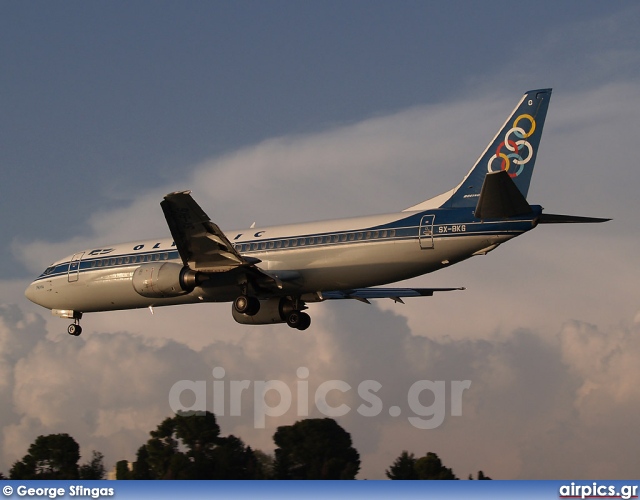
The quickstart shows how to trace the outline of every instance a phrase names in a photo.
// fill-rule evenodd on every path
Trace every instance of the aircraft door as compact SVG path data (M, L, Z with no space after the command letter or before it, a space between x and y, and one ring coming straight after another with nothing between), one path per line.
M421 218L419 230L419 241L421 249L434 249L434 244L433 231L435 215L431 214L429 215L425 215Z
M77 253L73 255L69 263L68 274L68 282L74 282L78 281L79 277L80 263L83 256L85 252L80 252L82 253Z

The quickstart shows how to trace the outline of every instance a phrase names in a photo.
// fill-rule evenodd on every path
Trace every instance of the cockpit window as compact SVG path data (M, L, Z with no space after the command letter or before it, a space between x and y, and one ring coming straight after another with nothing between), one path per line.
M55 270L55 266L49 266L43 273L43 275L48 275L52 274Z

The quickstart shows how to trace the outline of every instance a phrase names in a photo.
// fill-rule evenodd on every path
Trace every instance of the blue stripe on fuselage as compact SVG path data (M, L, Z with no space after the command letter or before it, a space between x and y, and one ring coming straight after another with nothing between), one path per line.
M269 228L259 232L263 237L250 240L239 241L234 244L239 253L248 255L256 253L292 251L307 248L327 247L388 241L418 239L421 228L420 224L424 216L434 216L433 237L439 239L484 235L517 235L532 229L543 208L534 205L532 213L518 218L490 220L480 220L475 218L471 209L440 209L418 212L385 224L347 231L310 233L287 237L268 238ZM71 273L122 268L157 262L180 261L179 253L175 249L159 250L152 252L135 251L114 255L103 255L85 257L80 261L79 270L73 269ZM68 275L70 262L66 261L47 268L35 281Z

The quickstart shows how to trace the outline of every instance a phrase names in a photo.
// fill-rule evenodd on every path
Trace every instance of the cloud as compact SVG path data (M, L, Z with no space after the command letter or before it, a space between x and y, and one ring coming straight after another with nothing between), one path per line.
M253 222L263 225L343 217L400 210L451 188L469 169L489 138L486 131L468 127L463 141L453 132L465 121L480 122L491 112L495 128L499 127L511 103L490 98L436 106L412 108L389 116L379 117L313 134L277 137L186 169L184 180L158 189L137 191L135 199L121 201L123 206L88 216L88 235L61 242L41 241L14 241L13 248L14 256L35 272L49 264L52 258L60 258L78 250L116 241L134 241L156 237L167 237L168 233L159 204L165 194L177 190L192 189L195 198L214 221L223 228L248 227ZM425 136L433 147L425 147Z
M216 340L198 351L176 341L159 341L125 333L93 333L79 338L45 339L43 319L4 305L0 310L0 337L3 347L1 399L12 403L3 407L2 423L4 470L23 455L38 434L69 432L82 446L83 457L89 457L91 448L105 452L109 466L121 459L133 459L136 450L160 421L171 413L168 391L180 380L203 381L207 384L207 407L212 410L212 368L224 367L226 394L226 415L218 417L224 434L237 434L255 448L273 449L272 436L277 426L291 423L303 417L297 413L300 380L308 383L310 417L323 416L312 398L321 383L340 379L352 387L342 395L337 389L326 398L331 406L347 405L351 410L336 420L350 432L363 458L361 477L382 478L385 470L404 448L417 454L435 450L460 477L481 469L497 478L628 477L634 473L636 415L640 409L637 360L640 351L638 322L603 329L573 320L551 335L524 329L475 340L436 340L411 334L404 317L372 307L368 313L380 328L374 329L354 317L350 308L337 304L325 310L312 334L288 330L250 333L235 344ZM416 414L408 401L408 389L420 380L445 381L447 414L442 425L432 430L418 429L408 419ZM266 416L266 429L254 428L256 381L280 380L292 393L292 406L279 417ZM377 394L383 412L368 418L357 411L365 401L357 391L359 385L371 380L381 383ZM241 416L229 416L230 383L245 380L251 383L243 395ZM462 416L451 416L450 407L452 382L470 380L472 385L462 395ZM420 403L424 408L432 404L430 391L422 391ZM307 366L310 376L299 378L297 368ZM388 408L397 406L402 414L392 417ZM267 401L276 408L278 397Z
M304 334L279 325L256 328L233 323L227 303L167 308L86 315L82 338L69 338L60 319L34 314L35 306L5 306L0 310L1 398L10 403L0 410L5 471L39 434L70 432L82 445L85 458L93 447L105 453L109 462L132 457L151 429L170 413L168 390L179 380L202 380L213 384L212 368L225 368L224 382L280 380L293 390L300 381L296 369L307 366L310 394L324 381L343 380L353 388L345 394L333 390L328 399L332 405L347 404L352 411L337 420L350 432L364 459L361 477L378 478L404 448L419 454L434 450L461 476L479 470L502 478L630 477L634 461L633 422L640 402L635 388L638 324L624 322L638 313L634 292L637 281L637 171L631 146L638 105L636 84L613 84L571 94L560 91L554 96L530 197L551 211L616 217L614 222L599 226L541 227L487 255L412 281L415 286L467 286L467 291L446 293L400 305L385 300L372 307L350 301L311 305L312 328ZM464 175L511 108L512 100L492 94L438 106L419 107L314 134L279 137L185 169L183 183L141 192L117 209L88 216L86 236L64 242L14 241L14 252L36 274L56 257L109 243L168 234L158 203L167 192L189 188L210 217L223 228L309 220L401 209L453 187ZM426 432L409 423L408 389L418 380L472 381L464 395L462 417L447 417L441 427ZM254 429L253 391L247 389L242 398L243 415L219 417L223 433L240 435L252 446L269 450L275 427L297 421L295 390L293 409L279 418L267 418L267 429ZM384 410L378 417L364 417L356 411L362 401L356 389L365 380L379 381ZM3 283L2 303L9 303L27 284ZM400 408L400 417L389 415L391 405ZM309 415L322 416L316 408Z

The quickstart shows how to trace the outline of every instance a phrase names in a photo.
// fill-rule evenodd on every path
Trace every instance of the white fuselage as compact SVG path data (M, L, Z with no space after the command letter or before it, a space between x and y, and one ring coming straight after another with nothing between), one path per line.
M534 227L533 219L489 222L476 220L467 210L433 210L401 213L224 232L241 255L261 260L256 266L282 282L281 294L304 296L306 301L322 300L322 292L374 286L395 282L431 272L492 249L498 245ZM30 300L50 309L91 312L204 302L233 301L239 292L239 285L231 273L219 272L189 293L175 297L147 298L137 293L132 284L134 272L142 264L171 262L183 265L173 240L164 239L105 246L78 252L54 263L28 287L26 294Z

